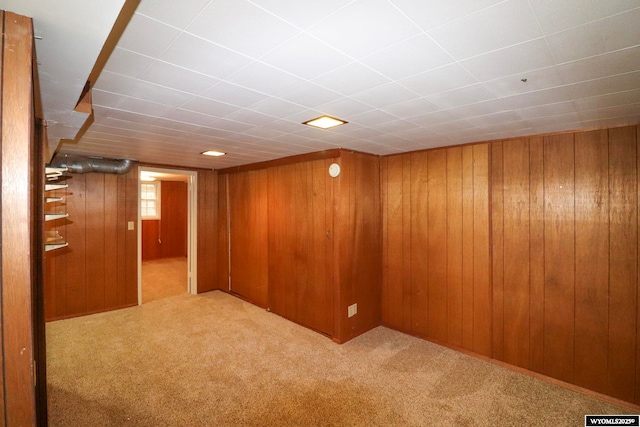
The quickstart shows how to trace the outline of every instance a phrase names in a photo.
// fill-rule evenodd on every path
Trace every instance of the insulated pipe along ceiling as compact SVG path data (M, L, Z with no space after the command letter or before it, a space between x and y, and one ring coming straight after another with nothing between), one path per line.
M110 159L94 157L88 157L76 155L58 154L53 158L49 166L59 168L67 168L70 173L85 173L94 172L118 174L124 174L128 172L134 164L134 160L124 159Z

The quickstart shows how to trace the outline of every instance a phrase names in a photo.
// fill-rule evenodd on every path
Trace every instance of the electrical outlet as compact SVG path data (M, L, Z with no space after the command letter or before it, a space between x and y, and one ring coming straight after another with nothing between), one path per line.
M351 304L353 305L348 306L348 316L349 318L355 316L353 315L357 314L357 303Z

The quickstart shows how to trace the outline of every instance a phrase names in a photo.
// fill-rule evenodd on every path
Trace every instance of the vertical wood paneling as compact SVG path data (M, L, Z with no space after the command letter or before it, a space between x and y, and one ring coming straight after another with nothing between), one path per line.
M474 346L474 177L473 173L474 169L473 146L466 146L462 148L463 174L463 226L462 230L463 238L463 268L462 272L463 278L463 311L462 315L463 331L463 347L469 350L473 350Z
M503 274L504 283L503 298L503 315L495 315L509 320L503 323L504 331L503 341L509 345L504 345L504 361L511 364L525 368L529 368L529 326L530 292L529 281L530 275L529 266L530 232L529 213L529 163L529 144L527 140L515 140L503 145L503 169L504 173L503 184L503 255L504 259Z
M610 241L609 268L609 360L609 391L612 396L628 401L633 400L635 395L635 383L631 374L636 368L636 342L638 259L638 219L637 214L638 196L637 152L635 130L632 126L609 130Z
M609 188L608 165L608 135L606 130L575 134L575 243L576 253L575 272L575 384L603 393L607 392L608 334L609 258L609 213L608 192Z
M574 263L575 259L574 236L574 135L565 135L546 137L544 144L545 240L545 291L544 332L544 374L572 383L574 376L574 319L575 315L574 304Z
M198 293L219 289L219 269L220 262L218 254L219 225L218 220L218 177L217 172L206 170L199 170L197 176L197 207L198 211L197 220L198 237L197 244L197 265L198 263L197 285ZM226 230L226 221L224 227Z
M462 200L462 150L459 146L447 150L447 169L446 173L447 181L447 225L447 307L448 313L447 322L447 341L457 347L462 347L463 280L462 275L462 250L463 244L462 225L463 221Z
M387 254L383 271L385 283L386 295L383 305L388 316L383 319L386 324L400 329L404 329L403 320L403 249L404 225L402 213L402 205L403 193L402 188L403 178L403 156L396 155L385 158L386 181L382 185L386 187L386 202L384 206L386 228L385 241L385 250Z
M430 220L429 215L428 164L428 152L422 151L403 156L411 161L410 168L409 197L407 197L406 188L403 189L403 197L410 202L409 212L410 222L406 228L410 229L408 240L410 244L410 258L409 277L405 276L403 280L409 280L411 288L410 297L411 326L405 325L407 329L420 336L429 336L430 309L429 280L429 264L431 255L429 242ZM405 219L402 224L406 224Z
M474 290L474 307L473 311L474 343L473 351L486 356L491 356L491 345L492 341L491 330L492 319L491 314L490 240L489 201L489 144L484 144L473 145L473 165L474 211L473 244L474 258L473 262Z
M530 289L531 293L530 300L530 369L542 373L544 369L544 263L545 256L544 239L544 175L543 171L544 157L544 142L542 138L532 138L529 142L529 154L530 188L529 201L530 211L529 215L530 221L529 237L530 241Z
M427 293L428 291L429 337L447 343L447 208L447 181L446 170L447 150L434 150L428 152L427 168L428 172L427 188L428 200L427 214L428 244L427 256L428 260Z
M493 306L493 320L492 324L493 342L493 357L499 360L504 360L504 261L504 178L503 155L503 142L496 142L492 144L492 164L491 168L492 178L492 257Z
M56 228L69 244L68 248L46 253L53 265L54 274L45 276L45 293L48 299L53 294L55 311L47 311L46 319L51 320L115 309L137 304L137 234L135 230L127 230L127 221L137 222L137 167L125 175L116 175L96 173L74 175L67 182L69 187L58 194L65 197L64 201L49 209L69 213L69 219L56 221Z
M411 190L412 186L411 177L411 155L403 155L402 158L401 216L402 214L401 265L402 311L402 326L404 330L412 331L412 319L413 313L412 300L414 273L412 269L411 247L412 243L412 211ZM417 302L418 309L422 306L426 305L425 301L428 297L428 291L423 291L415 290L416 293L420 292L420 302ZM428 330L428 313L424 313L426 316L422 321L426 330ZM419 272L415 272L416 280L429 280L425 278L418 277ZM423 313L417 313L416 316L421 316ZM417 317L417 322L421 319ZM419 239L420 235L415 237Z
M85 175L86 193L86 201L85 210L86 216L85 220L86 246L86 276L85 280L86 288L86 311L93 312L104 310L105 306L105 267L104 263L105 251L104 243L105 239L105 215L104 195L105 189L104 174L89 173Z
M188 184L185 182L169 181L161 181L161 208L160 235L159 256L162 258L187 256L188 226Z

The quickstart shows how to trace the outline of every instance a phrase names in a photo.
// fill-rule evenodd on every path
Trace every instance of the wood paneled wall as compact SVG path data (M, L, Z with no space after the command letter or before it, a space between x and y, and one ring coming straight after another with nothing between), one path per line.
M268 214L267 169L262 169L243 173L227 175L229 189L230 231L231 236L230 257L232 276L230 286L230 291L263 308L267 308L268 290L269 260L268 241Z
M491 356L491 300L489 226L489 144L481 144L411 153L384 157L381 162L382 224L383 263L382 276L382 320L384 324L403 331L487 356Z
M218 173L211 170L198 170L197 181L197 229L198 233L197 248L197 263L198 267L197 276L197 287L198 293L201 293L218 289L218 276L219 272L218 257L218 219L217 215L218 209Z
M0 10L0 27L3 36L0 40L0 179L2 190L0 200L0 219L2 230L0 237L1 260L0 277L0 381L0 426L35 426L37 422L46 423L46 400L45 367L39 365L44 358L44 336L39 336L43 331L39 324L42 320L38 312L38 301L41 284L43 240L41 235L42 175L41 153L35 139L34 97L40 96L34 92L33 71L34 56L32 19Z
M161 181L161 220L142 220L142 261L148 260L175 257L187 257L188 227L188 183L179 181Z
M270 168L268 172L268 273L269 307L273 312L330 336L334 336L333 307L334 282L333 277L333 240L337 238L333 225L333 180L327 173L329 166L335 159L325 159Z
M314 159L308 156L299 161L289 162L281 161L271 166L266 163L256 170L231 171L223 174L219 182L219 288L229 290L229 263L231 267L230 291L287 318L330 336L338 342L343 342L380 324L380 284L379 157L336 150ZM342 175L334 179L328 176L328 167L333 161L342 164ZM358 315L347 318L347 305L358 303Z
M138 190L137 165L131 171L123 175L96 173L74 174L67 181L69 188L59 191L65 201L48 205L46 210L68 212L69 220L57 220L54 226L70 245L66 248L47 252L45 262L45 311L47 320L58 319L137 305L137 230L129 230L126 224L130 221L137 225L138 211Z
M638 319L638 177L639 146L636 126L493 143L492 165L494 328L494 358L627 401L640 403Z
M338 160L342 170L334 185L334 231L332 237L334 241L334 309L334 341L345 342L379 325L381 320L381 271L382 257L380 191L380 157L371 155L343 150ZM357 314L351 318L347 316L348 306L357 303Z

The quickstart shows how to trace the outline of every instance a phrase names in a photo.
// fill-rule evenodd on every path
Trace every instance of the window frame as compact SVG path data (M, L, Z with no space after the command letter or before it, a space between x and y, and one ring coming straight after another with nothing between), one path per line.
M140 191L140 214L141 220L161 220L161 181L148 181L146 182L141 182ZM145 185L153 186L155 189L155 199L145 198L144 196L145 192L143 189ZM155 211L156 211L155 215L148 215L145 206L145 201L155 201Z

